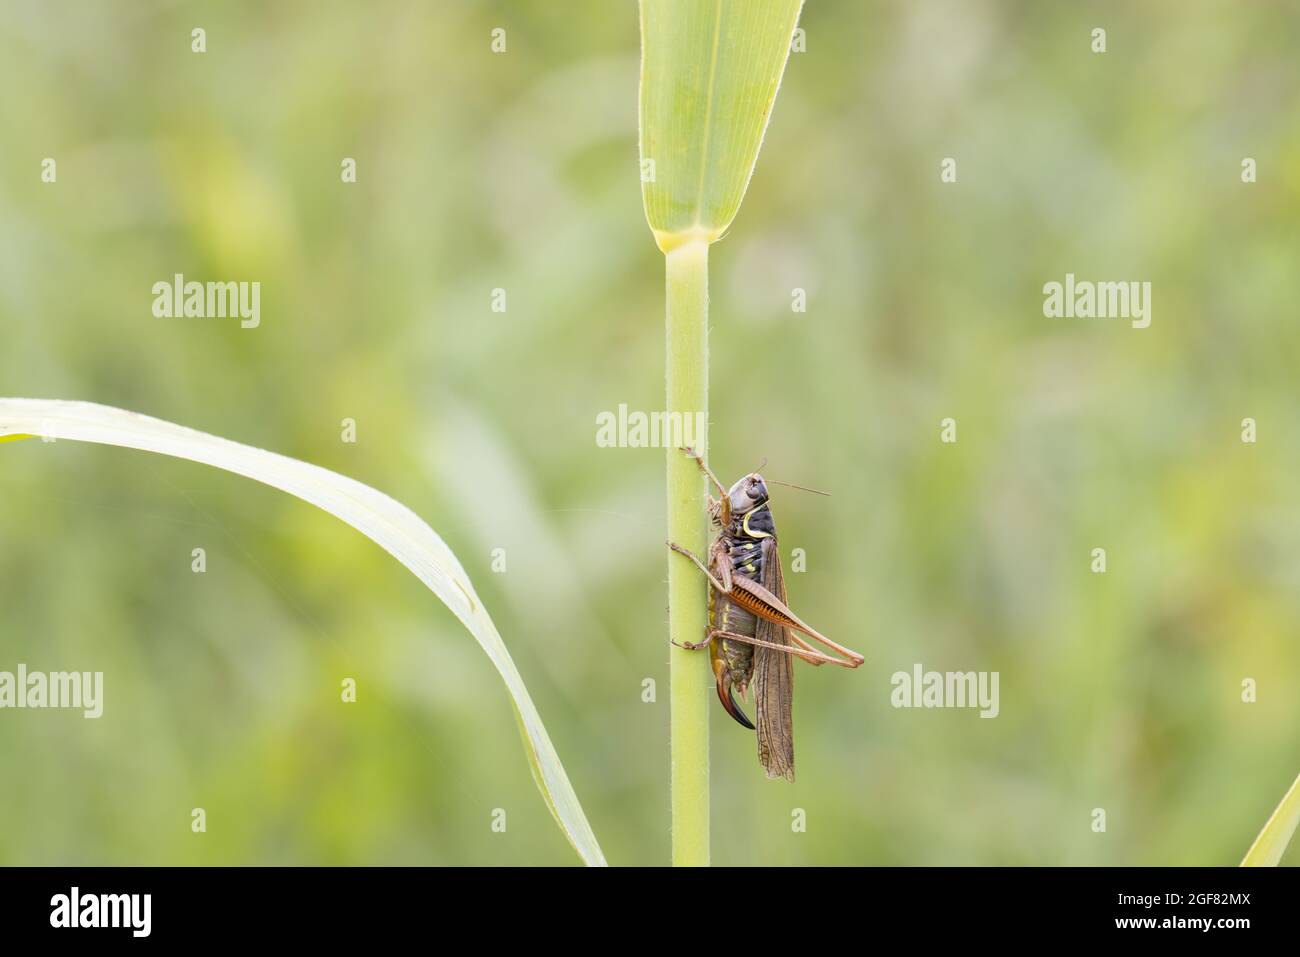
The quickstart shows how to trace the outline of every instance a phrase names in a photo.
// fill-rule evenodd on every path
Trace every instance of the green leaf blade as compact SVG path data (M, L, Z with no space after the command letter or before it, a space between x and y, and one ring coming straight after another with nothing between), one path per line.
M411 510L370 486L311 464L139 414L94 403L0 397L0 441L36 436L117 446L186 459L242 475L295 496L334 515L371 539L415 574L464 624L495 666L511 696L532 774L552 815L585 864L604 866L605 859L540 717L504 643L457 558L437 533Z
M1298 776L1261 831L1239 866L1277 866L1287 849L1300 821L1300 776Z
M738 211L753 172L787 60L803 0L641 0L642 62L640 97L640 139L643 201L648 222L661 249L667 252L697 238L712 244L725 233Z

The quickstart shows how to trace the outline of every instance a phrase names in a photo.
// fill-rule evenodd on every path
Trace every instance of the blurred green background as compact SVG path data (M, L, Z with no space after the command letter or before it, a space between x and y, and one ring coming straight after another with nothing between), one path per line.
M1235 864L1300 768L1300 436L1295 427L1300 139L1296 12L1285 4L811 0L803 16L808 51L792 56L758 168L732 233L712 251L712 465L729 481L766 459L768 477L830 489L831 499L776 489L782 550L806 549L807 572L787 575L792 604L809 622L868 656L860 671L801 668L796 681L797 784L765 781L750 736L712 708L714 862L748 864ZM641 214L636 149L637 14L633 2L10 2L0 20L0 395L85 399L125 407L308 460L366 481L410 505L449 541L496 618L611 863L660 865L669 858L663 451L596 447L597 412L662 407L663 265ZM103 447L30 441L0 445L0 669L103 670L106 714L0 711L0 863L569 864L576 860L532 784L505 691L486 658L445 608L382 551L329 516L278 492L193 464ZM1042 285L1065 276L1153 282L1152 327L1042 316ZM1001 672L1001 716L891 708L891 673L924 668ZM192 280L260 280L262 321L153 318L151 284L180 272ZM340 679L357 678L359 703L339 703ZM190 833L190 808L207 809L208 833ZM342 157L358 160L357 184L339 182ZM958 159L958 183L939 182L942 158ZM1108 549L1108 573L1089 572L1092 548ZM945 416L958 420L957 444L938 442ZM58 183L40 182L42 158L57 158ZM207 29L207 54L189 52L193 27ZM1108 53L1090 52L1094 26L1108 29ZM1258 420L1259 442L1239 441L1245 416ZM1259 183L1240 182L1245 156L1257 159ZM507 53L490 52L492 28L507 29ZM189 570L194 547L207 549L207 574ZM791 312L793 288L807 289L808 312ZM1240 701L1245 677L1258 681L1258 703ZM358 442L340 441L342 419L357 420ZM791 833L792 808L806 810L807 833ZM643 679L658 681L657 703L642 702Z

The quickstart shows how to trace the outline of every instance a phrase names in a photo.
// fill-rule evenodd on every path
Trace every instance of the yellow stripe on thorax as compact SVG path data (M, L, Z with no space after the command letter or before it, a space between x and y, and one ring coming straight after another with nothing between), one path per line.
M758 538L771 537L770 533L752 530L749 526L750 517L758 510L756 509L746 513L742 523L742 529L749 537Z

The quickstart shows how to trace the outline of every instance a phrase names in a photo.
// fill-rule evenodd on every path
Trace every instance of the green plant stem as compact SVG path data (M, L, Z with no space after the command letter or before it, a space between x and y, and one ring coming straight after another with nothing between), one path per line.
M670 714L672 853L674 866L708 866L710 858L709 729L708 697L711 673L703 653L670 646ZM708 245L697 239L666 253L666 411L682 413L682 422L702 420L701 434L695 436L695 448L707 461L708 377ZM694 459L671 447L667 451L667 511L668 537L704 558L708 544L709 527L705 480ZM707 588L700 570L682 556L668 553L669 636L674 642L700 642L707 626Z

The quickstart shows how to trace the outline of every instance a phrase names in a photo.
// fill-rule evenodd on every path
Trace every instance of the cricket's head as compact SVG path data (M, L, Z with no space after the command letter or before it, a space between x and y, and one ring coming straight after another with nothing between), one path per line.
M749 512L767 503L769 495L767 485L760 474L754 472L743 477L732 486L728 493L728 497L731 513L735 515L741 515Z

